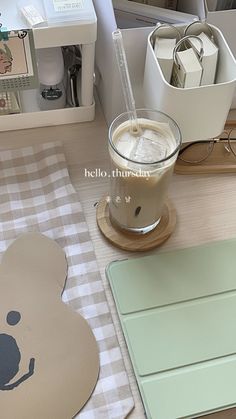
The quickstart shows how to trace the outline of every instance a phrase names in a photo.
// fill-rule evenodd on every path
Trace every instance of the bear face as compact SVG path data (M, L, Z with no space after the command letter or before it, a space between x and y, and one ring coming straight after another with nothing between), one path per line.
M19 365L21 357L20 351L18 347L15 339L10 335L4 334L0 334L0 390L11 390L18 386L22 382L30 377L34 372L34 367L35 359L31 357L29 364L29 371L25 374L19 379L15 382L10 384L9 383L18 372L19 370ZM21 317L20 313L16 311L10 311L7 315L6 321L9 325L14 326L20 321Z
M55 242L38 233L30 233L21 236L8 248L3 257L0 270L0 398L1 414L3 418L16 419L51 419L55 418L70 419L79 411L89 398L97 381L99 370L99 359L97 345L91 330L86 321L61 300L61 295L64 288L67 271L67 266L64 252Z

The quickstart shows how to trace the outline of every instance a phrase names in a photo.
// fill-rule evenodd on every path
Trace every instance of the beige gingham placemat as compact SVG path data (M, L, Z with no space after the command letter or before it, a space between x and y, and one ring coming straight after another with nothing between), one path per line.
M90 325L97 340L100 352L100 373L98 382L91 398L81 411L76 417L80 419L112 419L125 417L133 408L133 400L122 358L97 264L92 244L78 196L71 184L61 143L49 143L15 150L0 151L0 255L4 252L13 240L19 235L26 232L38 231L55 240L65 251L68 264L68 277L65 290L63 294L63 301L67 302L86 319Z

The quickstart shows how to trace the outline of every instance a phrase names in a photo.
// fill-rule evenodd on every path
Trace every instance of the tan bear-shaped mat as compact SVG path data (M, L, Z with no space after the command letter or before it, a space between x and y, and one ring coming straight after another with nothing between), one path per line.
M61 300L67 274L67 265L64 252L54 241L38 233L30 233L21 236L13 242L4 254L0 268L0 407L1 411L0 417L6 419L71 419L83 406L89 398L97 382L99 370L99 357L96 341L90 328L86 321Z

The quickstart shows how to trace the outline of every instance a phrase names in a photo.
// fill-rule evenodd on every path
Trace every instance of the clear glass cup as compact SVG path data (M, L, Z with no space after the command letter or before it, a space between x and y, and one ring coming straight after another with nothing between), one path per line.
M124 113L118 116L111 124L109 131L109 150L111 167L110 176L109 211L111 222L117 227L128 232L143 234L147 233L154 229L160 221L169 185L172 175L174 166L181 143L181 134L176 122L163 113L154 110L144 109L138 109L137 114L140 130L138 134L133 132L128 113Z

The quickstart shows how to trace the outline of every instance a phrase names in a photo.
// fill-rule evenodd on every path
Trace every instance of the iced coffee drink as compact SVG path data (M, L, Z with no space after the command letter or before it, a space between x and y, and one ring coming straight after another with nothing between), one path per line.
M174 166L181 141L179 130L175 122L163 114L156 111L139 110L138 113L139 132L134 132L127 114L120 115L112 124L109 133L109 149L111 160L109 208L111 222L119 228L138 233L145 233L155 228L161 218L162 212Z

